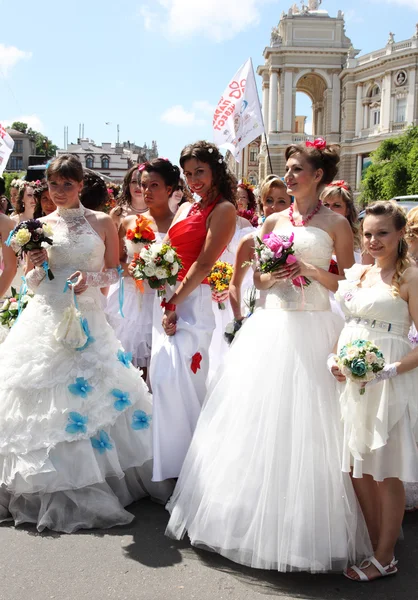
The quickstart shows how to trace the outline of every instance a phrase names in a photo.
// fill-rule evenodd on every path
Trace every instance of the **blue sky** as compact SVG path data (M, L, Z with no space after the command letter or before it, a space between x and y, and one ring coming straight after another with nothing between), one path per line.
M119 123L121 141L129 140L140 144L157 139L160 154L177 162L180 151L186 143L203 138L212 139L211 120L213 109L231 78L242 63L251 55L255 68L263 62L262 51L269 43L271 29L295 0L100 0L71 0L22 0L17 4L9 0L0 0L2 35L0 39L0 122L24 119L62 147L64 125L69 127L69 142L77 140L79 123L84 123L85 135L98 142L116 142L116 127ZM339 8L346 16L346 31L354 46L364 53L384 47L390 30L394 32L396 42L411 38L418 20L418 0L324 0L321 7L335 17ZM298 102L298 113L308 114L309 102Z

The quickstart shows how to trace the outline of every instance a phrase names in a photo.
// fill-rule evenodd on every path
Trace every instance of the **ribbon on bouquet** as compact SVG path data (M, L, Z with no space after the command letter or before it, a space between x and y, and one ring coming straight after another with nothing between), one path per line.
M125 291L124 290L124 271L121 265L117 266L117 270L119 277L119 313L122 318L124 318L123 310L124 300Z

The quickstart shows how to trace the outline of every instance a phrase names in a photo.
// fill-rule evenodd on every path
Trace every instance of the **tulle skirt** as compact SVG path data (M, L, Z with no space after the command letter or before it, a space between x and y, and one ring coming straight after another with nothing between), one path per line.
M132 361L135 367L148 368L151 356L153 309L156 293L145 281L143 294L136 288L133 279L129 277L124 277L124 289L123 318L119 311L119 283L111 285L108 295L106 311L109 322L112 326L117 337L126 351L132 353Z
M187 532L193 545L209 548L236 562L258 568L284 571L303 570L317 572L343 569L371 552L367 531L348 475L341 471L342 428L334 379L327 371L326 360L337 339L343 322L331 312L293 312L260 309L243 325L210 389L174 493L168 505L171 516L167 530L167 535L180 539Z

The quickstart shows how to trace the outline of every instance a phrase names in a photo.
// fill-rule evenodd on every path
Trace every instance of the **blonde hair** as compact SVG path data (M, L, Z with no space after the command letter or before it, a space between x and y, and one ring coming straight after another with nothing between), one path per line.
M402 207L395 201L377 201L366 208L365 220L369 216L384 216L391 217L393 221L396 230L399 231L406 228L407 222L406 214ZM408 245L405 236L401 236L399 243L395 271L392 281L392 292L395 297L399 295L400 291L401 280L406 269L412 264L408 256Z
M287 195L287 186L283 180L279 177L274 175L268 175L262 182L260 186L259 197L258 199L259 211L263 215L263 203L267 197L271 192L272 189L283 189Z
M406 239L411 241L416 238L418 238L418 206L410 211L407 216L407 220L406 233L405 235Z
M361 238L360 225L358 219L358 213L354 201L353 193L350 185L344 181L333 181L323 190L320 196L321 201L326 203L326 199L330 197L339 196L345 204L347 208L347 213L346 217L350 224L350 226L353 232L354 240L354 246L357 250L361 249Z

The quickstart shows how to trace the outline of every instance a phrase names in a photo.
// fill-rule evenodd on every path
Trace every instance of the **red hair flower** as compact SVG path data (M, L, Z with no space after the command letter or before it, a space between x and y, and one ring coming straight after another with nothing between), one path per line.
M196 374L198 369L202 368L201 367L200 365L202 360L202 355L198 352L193 355L191 363L191 369L194 374Z
M338 187L343 189L347 191L349 191L348 184L343 180L338 180L330 183L327 187Z
M325 139L321 137L314 139L314 142L309 141L306 141L306 147L314 147L318 149L319 150L323 150L326 148L327 144Z

